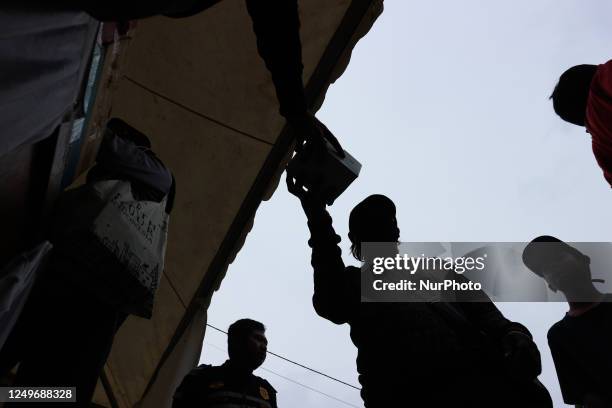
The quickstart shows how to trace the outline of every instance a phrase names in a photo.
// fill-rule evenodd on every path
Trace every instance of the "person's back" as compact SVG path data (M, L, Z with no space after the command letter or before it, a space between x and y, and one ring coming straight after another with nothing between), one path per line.
M439 393L440 390L460 391L458 378L468 377L469 373L461 371L463 360L468 360L467 351L460 345L460 340L454 332L427 303L375 303L359 302L352 307L353 312L348 318L351 340L358 350L356 363L362 390L362 397L369 407L406 401L431 403L437 399L449 397L448 393ZM359 268L349 266L346 271L359 279L360 272ZM317 309L319 315L326 318L326 314ZM457 402L458 395L453 395L452 401Z
M344 296L334 297L332 302L321 301L320 292L315 291L313 298L314 307L318 315L337 324L348 323L350 327L350 335L353 342L358 349L357 369L365 382L374 382L379 378L399 375L403 378L414 377L415 382L420 377L445 374L440 370L448 369L461 347L458 337L445 321L426 303L406 303L362 302L360 298L360 267L349 266L344 269ZM314 260L317 242L310 241L313 246L313 265L316 273L333 273L326 269L324 262L318 263ZM411 366L418 366L420 370L406 370Z
M463 304L455 303L451 307L470 318L482 320L479 329L487 331L488 337L477 335L466 337L458 332L432 304L419 302L362 302L359 298L360 267L348 266L345 270L346 293L352 293L358 296L337 296L334 303L317 302L317 292L313 299L316 313L336 324L349 323L352 342L358 350L356 363L364 401L368 407L387 406L401 402L419 403L434 406L476 407L495 403L497 407L512 407L530 396L524 396L532 390L532 385L527 382L512 391L513 384L504 384L503 379L507 378L503 365L502 353L494 343L499 342L504 334L512 330L529 335L525 328L504 318L493 304L479 303Z

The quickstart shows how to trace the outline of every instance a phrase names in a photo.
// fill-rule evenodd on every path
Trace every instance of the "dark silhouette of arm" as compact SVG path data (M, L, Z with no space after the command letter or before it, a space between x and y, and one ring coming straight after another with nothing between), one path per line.
M492 338L500 341L502 337L510 332L519 332L524 334L531 338L531 334L526 327L519 323L513 322L506 318L502 314L492 301L481 301L477 302L464 302L459 305L472 324Z
M511 376L528 380L533 380L540 374L542 370L540 353L528 329L520 323L511 321L504 316L483 291L477 295L481 300L477 302L464 302L460 304L466 316L474 326L486 334L491 341L493 346L502 352L507 369Z
M348 322L350 305L347 290L348 286L346 279L345 266L341 256L341 250L338 245L340 238L333 229L331 217L325 208L323 203L312 208L305 206L311 238L308 242L312 250L312 258L311 263L314 270L314 284L313 305L318 315L337 324L342 324Z
M519 323L513 322L503 316L503 315L484 291L480 290L475 292L461 291L455 292L458 301L457 305L462 309L463 313L470 322L473 325L494 340L501 340L502 337L510 332L520 332L532 338L531 334L527 328ZM454 279L459 282L467 282L469 281L463 274L455 274Z
M301 45L299 31L300 26L297 0L246 0L247 8L253 22L253 26L257 39L257 47L259 52L272 76L280 107L280 113L289 120L302 116L307 112L304 94L302 76L303 70Z

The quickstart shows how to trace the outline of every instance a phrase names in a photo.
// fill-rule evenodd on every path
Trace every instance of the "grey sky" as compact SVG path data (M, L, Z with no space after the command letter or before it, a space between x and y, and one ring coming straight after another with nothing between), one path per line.
M610 43L612 4L607 0L417 1L385 1L385 12L356 48L347 71L329 91L319 116L363 165L361 176L330 209L337 232L342 236L345 262L355 264L348 256L347 231L349 209L370 193L386 193L396 202L402 241L525 241L546 232L568 241L610 241L612 194L592 155L589 136L580 128L564 123L554 115L548 97L560 73L573 64L606 62L612 55ZM357 385L355 364L356 350L349 339L348 326L337 326L316 316L311 304L312 278L306 221L298 202L281 183L272 200L262 204L244 247L212 301L208 322L224 329L235 320L246 316L263 321L268 327L269 349ZM547 328L564 315L566 304L506 304L498 305L509 318L525 323L533 333L543 356L544 374L540 377L550 390L557 407L563 405L546 339ZM361 407L359 393L269 356L264 367ZM338 407L347 406L261 370L256 373L268 379L279 392L280 407ZM222 352L205 344L202 361L217 364L226 358ZM225 347L225 336L208 329L205 342Z

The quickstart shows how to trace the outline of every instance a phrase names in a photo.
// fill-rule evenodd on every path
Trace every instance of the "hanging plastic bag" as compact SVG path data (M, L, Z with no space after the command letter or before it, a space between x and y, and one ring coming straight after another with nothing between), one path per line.
M107 303L125 312L147 318L151 318L155 293L160 281L164 265L167 237L168 215L165 211L166 197L160 202L138 200L133 196L130 183L126 181L116 180L98 182L80 187L62 211L70 214L77 211L80 215L64 218L58 227L60 229L56 244L57 255L55 260L59 265L62 272Z

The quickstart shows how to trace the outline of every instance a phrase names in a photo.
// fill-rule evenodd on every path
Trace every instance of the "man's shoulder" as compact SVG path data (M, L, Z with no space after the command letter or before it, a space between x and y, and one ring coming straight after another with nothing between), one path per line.
M200 393L201 390L206 389L210 386L213 387L222 386L225 380L225 376L222 367L203 364L191 370L183 379L180 386L177 391L177 396L180 398L184 398L188 395L192 395Z
M260 398L267 402L276 401L276 396L277 392L274 388L266 379L253 375L252 374L255 387L251 392L254 392L253 396ZM276 406L275 402L273 406Z
M600 74L608 74L612 73L612 60L610 60L606 62L602 64L600 64L597 68L597 73Z
M578 343L582 343L581 339L585 333L583 333L584 328L585 327L575 320L576 318L565 315L562 319L553 324L549 329L547 335L548 342L550 347L567 347L567 344L578 342Z
M196 380L199 382L212 381L216 381L220 379L225 377L227 373L223 365L219 366L210 365L206 364L202 364L191 371L188 375L191 379ZM272 385L265 379L261 377L251 374L252 381L257 385L268 389L268 391L277 393Z
M188 377L194 380L202 381L210 380L224 376L224 371L222 366L216 366L205 364L203 364L193 369L188 373Z
M208 364L202 364L196 367L197 368L192 369L192 372L196 373L197 372L204 372L213 369L217 368L219 366L215 366Z
M360 284L361 280L361 267L353 266L349 266L345 267L344 272L344 278L347 282L351 282L350 285L355 285Z
M553 342L559 338L564 336L564 332L568 329L567 324L565 316L564 318L558 321L552 325L549 329L547 333L547 336L549 343Z
M271 384L265 379L261 377L254 375L253 376L255 380L258 384L259 385L265 388L269 391L276 393L277 392Z
M177 407L196 406L199 399L203 396L214 390L221 388L224 384L223 375L219 372L219 367L210 365L200 365L189 372L183 379L181 383L174 393L174 403L173 407Z
M612 78L612 60L611 60L599 65L596 70L592 83L591 81L590 91L600 94L610 94L610 81Z

